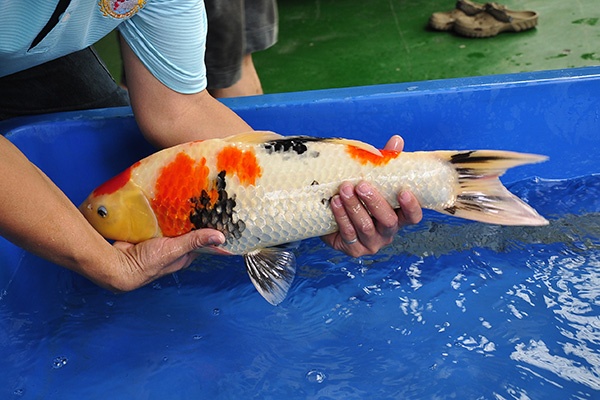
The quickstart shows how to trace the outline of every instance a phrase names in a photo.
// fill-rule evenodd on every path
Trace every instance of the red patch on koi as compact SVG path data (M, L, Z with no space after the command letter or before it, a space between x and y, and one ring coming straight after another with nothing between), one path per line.
M228 146L221 150L217 156L217 171L225 171L227 176L237 175L239 180L242 185L254 185L257 179L262 175L262 171L258 163L258 161L253 151L243 151L234 146Z
M130 180L131 176L132 170L139 165L140 162L138 161L130 167L125 170L119 174L107 181L95 189L92 194L96 196L111 194L115 192L121 188Z
M155 184L155 195L151 202L152 207L155 213L160 228L164 236L177 236L191 231L193 226L190 220L190 214L194 206L192 199L200 196L203 190L211 197L211 201L215 200L218 195L215 190L209 190L209 169L206 165L206 159L195 160L185 153L178 153L174 160L163 168Z
M356 160L360 163L364 165L369 163L375 166L379 166L387 164L391 160L396 158L401 152L389 150L380 150L381 156L355 146L349 145L347 147L347 151L350 157Z

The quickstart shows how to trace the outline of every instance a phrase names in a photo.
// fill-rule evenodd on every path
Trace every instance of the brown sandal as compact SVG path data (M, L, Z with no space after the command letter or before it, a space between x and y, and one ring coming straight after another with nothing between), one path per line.
M518 32L534 28L538 22L538 13L531 11L514 11L496 3L487 3L485 6L485 12L472 16L464 16L458 17L454 24L454 31L463 36L477 38L483 38L495 36L500 33L509 31Z
M465 16L472 16L485 11L485 6L468 0L458 0L455 9L445 12L437 12L432 14L429 20L429 26L433 29L441 31L448 31L452 29L457 18Z

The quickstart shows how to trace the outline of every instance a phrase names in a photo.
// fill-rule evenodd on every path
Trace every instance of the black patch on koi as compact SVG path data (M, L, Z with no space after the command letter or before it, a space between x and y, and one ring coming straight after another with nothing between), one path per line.
M453 164L460 164L479 163L483 163L495 161L506 158L507 157L489 156L476 156L478 155L473 156L474 151L465 151L467 152L458 153L451 156L450 162Z
M292 137L275 140L264 143L263 146L269 154L276 153L281 153L288 152L292 151L300 155L304 154L308 149L306 143L313 142L318 142L325 139L305 136L295 136L297 137ZM312 157L318 157L320 153L314 152Z
M200 196L191 198L190 201L193 205L193 209L190 213L190 222L193 224L195 229L212 228L220 231L224 234L227 241L234 239L240 239L246 226L243 220L234 221L236 202L234 197L230 198L226 190L226 171L221 171L215 180L214 184L217 190L218 198L213 204L210 196L206 190L202 190Z
M456 206L453 206L449 207L443 210L452 215L456 214L457 208Z
M319 201L324 205L329 205L333 196L332 196L328 198L323 198ZM313 180L310 185L311 186L318 186L319 184L319 182L315 180Z
M321 203L324 205L329 205L331 202L332 197L328 197L330 198L323 198L321 199Z

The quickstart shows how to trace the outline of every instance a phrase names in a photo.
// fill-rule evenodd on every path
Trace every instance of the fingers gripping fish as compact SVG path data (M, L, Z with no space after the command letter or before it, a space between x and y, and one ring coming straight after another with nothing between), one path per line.
M343 181L356 182L366 180L375 185L393 207L399 207L395 194L407 189L416 196L422 207L463 218L501 225L544 225L548 222L528 205L512 194L503 186L498 177L511 167L546 160L543 156L502 151L465 151L401 152L378 150L363 142L344 139L325 139L301 136L285 137L269 132L255 132L224 138L187 143L160 151L140 161L94 190L79 208L88 220L105 238L135 243L156 237L181 235L195 229L212 228L221 231L226 237L225 245L202 250L234 255L243 255L250 278L261 295L272 304L279 304L285 297L295 274L295 258L292 251L277 246L338 231L329 203Z

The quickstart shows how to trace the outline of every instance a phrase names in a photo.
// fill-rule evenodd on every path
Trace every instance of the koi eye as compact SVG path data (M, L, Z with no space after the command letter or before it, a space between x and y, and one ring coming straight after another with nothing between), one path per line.
M103 206L99 206L97 210L98 215L102 218L106 218L108 215L108 213L107 209Z

